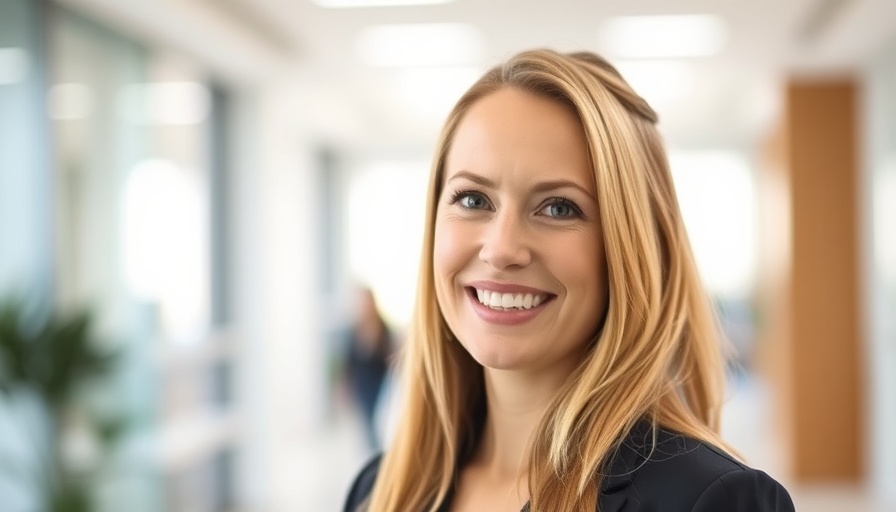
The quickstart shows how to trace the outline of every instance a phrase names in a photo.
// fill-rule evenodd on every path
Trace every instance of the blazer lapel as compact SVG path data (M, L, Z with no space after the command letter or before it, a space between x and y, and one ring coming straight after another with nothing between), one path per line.
M631 488L634 472L632 462L634 452L620 449L610 465L611 469L607 474L603 475L599 497L598 510L602 512L623 512L629 509L629 499L628 492ZM638 507L634 504L633 511Z
M633 480L638 469L646 462L646 450L652 442L652 427L647 421L640 421L632 430L618 447L609 465L609 469L602 478L598 510L602 512L623 512L634 511L638 509L639 501L632 491Z

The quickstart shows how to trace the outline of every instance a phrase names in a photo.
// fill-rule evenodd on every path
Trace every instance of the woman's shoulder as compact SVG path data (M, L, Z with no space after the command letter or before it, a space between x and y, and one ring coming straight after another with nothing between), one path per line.
M602 476L599 508L600 512L621 512L651 510L706 512L722 510L730 512L792 512L794 507L788 492L780 483L762 471L749 467L718 448L703 442L662 428L654 429L639 424L624 440ZM382 457L380 453L371 459L356 476L349 491L343 512L355 512L369 498L377 477Z
M653 429L641 426L635 428L620 446L603 478L601 489L601 510L684 510L697 512L715 510L738 511L793 511L793 505L790 496L782 485L762 471L749 467L715 446L662 428Z
M382 454L377 454L368 461L355 478L351 486L343 508L343 512L356 512L361 504L365 502L369 497L377 477L382 457Z

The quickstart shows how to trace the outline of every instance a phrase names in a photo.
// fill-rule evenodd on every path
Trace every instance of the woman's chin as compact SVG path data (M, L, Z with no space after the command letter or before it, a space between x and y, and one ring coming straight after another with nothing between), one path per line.
M489 344L485 346L465 347L470 355L475 361L485 368L496 370L508 371L525 369L533 364L532 358L523 353L515 347L499 346L494 346L494 344Z

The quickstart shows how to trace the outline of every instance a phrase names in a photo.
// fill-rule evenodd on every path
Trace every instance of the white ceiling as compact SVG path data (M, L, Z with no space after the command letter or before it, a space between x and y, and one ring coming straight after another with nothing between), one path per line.
M717 56L677 62L692 73L679 92L671 74L643 84L643 93L660 113L662 129L670 143L681 146L750 146L771 120L783 76L840 74L857 69L896 34L896 0L461 0L439 5L377 8L324 9L307 0L132 0L64 0L65 4L122 26L141 37L181 50L204 62L212 72L237 84L255 84L279 80L301 84L296 93L305 95L305 110L310 122L345 144L413 146L432 143L433 135L451 101L431 99L420 105L414 90L402 90L395 79L400 70L369 67L360 61L354 50L355 38L364 28L375 24L461 22L479 28L486 42L485 55L474 70L479 70L525 48L550 47L562 50L587 49L599 51L597 35L601 22L612 16L652 14L717 14L729 24L729 41L724 51Z

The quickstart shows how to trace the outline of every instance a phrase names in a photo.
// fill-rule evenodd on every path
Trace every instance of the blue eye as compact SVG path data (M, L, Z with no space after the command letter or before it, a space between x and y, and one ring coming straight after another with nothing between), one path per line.
M487 203L481 196L473 195L467 195L460 199L460 204L466 208L477 209L481 209L487 207Z
M489 203L486 197L480 193L473 191L458 191L453 194L450 201L450 204L458 204L465 209L476 210L489 209Z
M561 219L581 218L583 216L582 212L575 203L570 200L563 198L553 198L542 208L541 212L545 215L552 218Z

